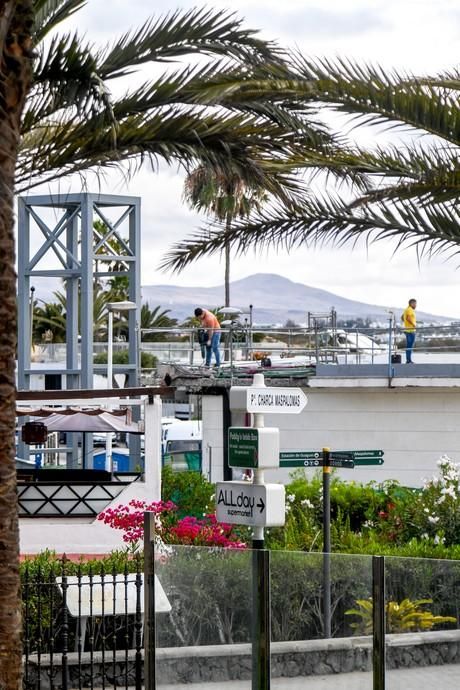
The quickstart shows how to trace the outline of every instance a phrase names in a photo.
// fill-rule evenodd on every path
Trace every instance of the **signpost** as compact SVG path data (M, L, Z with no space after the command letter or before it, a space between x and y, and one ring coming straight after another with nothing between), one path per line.
M383 450L345 450L331 451L328 447L319 451L307 450L279 451L279 428L265 428L263 415L268 413L289 414L300 414L307 404L307 397L300 388L265 387L263 374L255 374L252 387L231 387L230 392L231 404L254 415L254 427L230 427L228 436L229 466L250 469L254 471L254 482L220 482L216 484L216 514L218 521L249 526L253 527L253 665L252 690L267 690L270 686L270 593L269 552L264 550L264 527L285 525L285 492L283 484L264 484L264 469L282 467L323 467L323 553L324 637L331 637L330 521L330 476L332 468L352 469L356 466L368 464L383 465Z
M323 598L324 620L324 636L328 639L331 635L331 597L330 554L331 547L330 526L330 476L331 468L337 468L352 469L356 466L367 465L383 465L383 450L342 450L332 451L328 448L323 448L322 451L301 450L293 451L283 451L279 453L280 467L322 467L323 510Z
M253 469L253 482L222 482L216 484L216 516L219 521L253 526L253 567L252 571L253 601L253 621L252 690L268 690L270 686L270 642L271 636L269 551L264 550L264 527L285 525L285 490L282 484L264 484L264 469L279 467L279 428L265 428L263 414L268 413L299 414L308 402L302 389L292 388L265 387L263 374L255 374L251 387L231 387L230 397L237 395L242 408L254 415L253 427L230 427L228 436L229 466Z
M301 412L307 404L308 400L307 397L300 388L294 388L264 387L251 386L246 389L246 411L254 413L270 413L297 414Z

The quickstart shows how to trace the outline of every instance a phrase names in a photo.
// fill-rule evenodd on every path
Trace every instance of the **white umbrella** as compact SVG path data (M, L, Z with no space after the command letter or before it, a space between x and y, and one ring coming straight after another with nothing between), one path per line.
M42 418L43 423L47 426L48 431L79 432L104 432L108 433L112 432L141 433L137 423L126 423L125 417L115 416L107 412L103 412L99 414L89 414L82 412L78 412L71 414L64 414L54 413Z
M82 433L82 464L85 469L86 447L86 433L132 433L139 434L144 431L139 424L131 422L130 410L123 409L107 411L102 408L82 410L78 408L68 408L64 411L54 413L52 408L29 409L23 408L17 408L17 416L27 416L37 418L47 427L48 432Z

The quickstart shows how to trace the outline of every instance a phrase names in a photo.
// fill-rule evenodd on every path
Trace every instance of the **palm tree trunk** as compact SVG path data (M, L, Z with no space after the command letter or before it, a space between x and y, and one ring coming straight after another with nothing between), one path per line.
M224 282L225 298L225 305L226 307L230 306L230 245L226 243L224 252L225 268ZM232 345L229 339L230 336L227 336L226 346L224 350L224 361L230 361L230 349ZM231 219L229 215L227 215L226 224L226 232L228 232L231 226Z
M224 255L225 259L225 275L224 279L225 293L225 305L226 307L230 306L230 245L226 243ZM231 218L228 214L226 221L226 233L231 229Z
M17 338L15 254L13 203L15 167L20 137L20 123L26 95L29 89L31 72L30 45L30 21L33 16L32 0L2 0L0 6L0 256L0 497L0 690L21 690L21 621L19 559L19 539L15 459L15 357Z

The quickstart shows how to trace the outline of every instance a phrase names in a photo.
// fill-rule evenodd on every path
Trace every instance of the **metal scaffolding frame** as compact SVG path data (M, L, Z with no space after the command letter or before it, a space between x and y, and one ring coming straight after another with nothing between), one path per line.
M30 390L32 375L38 373L31 363L32 328L32 312L35 280L43 277L63 279L66 298L66 362L62 367L42 368L40 374L61 375L67 389L94 388L93 346L94 336L94 321L93 317L94 287L97 279L121 276L128 278L128 300L136 304L138 308L127 313L129 332L127 346L129 363L116 365L115 372L127 375L126 386L136 386L139 382L139 374L140 268L140 197L85 193L18 197L18 390ZM108 229L105 234L99 232L94 224L97 219ZM108 365L99 365L97 370L106 374Z

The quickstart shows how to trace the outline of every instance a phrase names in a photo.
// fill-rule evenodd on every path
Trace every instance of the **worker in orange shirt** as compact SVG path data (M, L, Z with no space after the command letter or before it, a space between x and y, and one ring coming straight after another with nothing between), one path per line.
M199 307L194 310L195 315L200 321L201 328L207 331L208 338L206 344L206 356L205 365L209 367L211 363L212 354L214 353L217 368L220 366L220 350L219 352L220 338L221 334L219 321L213 313L208 310Z

